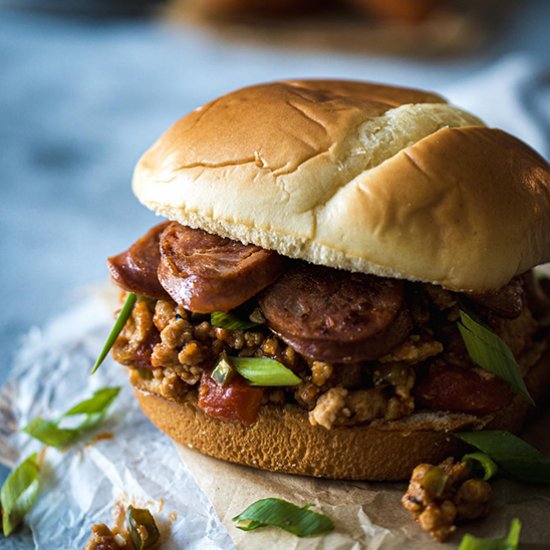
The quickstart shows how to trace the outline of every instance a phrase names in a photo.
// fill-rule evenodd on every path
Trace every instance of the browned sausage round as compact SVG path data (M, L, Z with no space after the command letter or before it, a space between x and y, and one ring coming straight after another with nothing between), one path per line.
M260 305L269 327L302 354L308 358L333 362L351 363L375 359L385 354L407 337L411 328L410 316L405 303L403 282L362 274L349 272L318 266L300 264L284 274L264 292L260 299Z
M500 379L480 374L476 370L448 365L429 367L427 374L417 384L415 390L415 396L417 403L431 409L454 412L461 412L475 414L487 414L498 410L507 405L512 395L507 383Z
M474 302L492 311L498 315L510 319L516 318L522 313L524 302L524 286L522 278L516 277L503 287L497 290L480 293L467 293L466 295Z
M158 280L157 271L160 260L159 240L160 235L170 222L165 222L154 227L138 240L126 251L108 259L108 265L112 279L117 285L126 290L144 296L156 299L167 299L168 295Z
M263 249L254 245L243 245L242 243L183 226L177 223L172 223L162 234L160 241L161 259L158 271L159 280L172 299L192 312L205 313L230 310L240 305L271 283L280 273L283 267L283 258L275 252Z

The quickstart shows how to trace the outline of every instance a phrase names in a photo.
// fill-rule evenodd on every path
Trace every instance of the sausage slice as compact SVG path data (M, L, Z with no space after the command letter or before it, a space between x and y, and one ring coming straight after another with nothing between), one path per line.
M157 271L160 260L159 240L161 234L171 222L165 222L154 227L138 240L126 251L108 259L108 265L112 280L121 288L139 295L157 299L167 299L168 295L158 280Z
M303 355L311 359L333 362L351 363L375 359L385 354L407 337L411 328L411 319L405 303L404 284L399 281L319 266L301 264L282 275L260 298L260 306L270 328Z
M516 277L506 285L500 289L483 293L467 293L466 295L474 302L492 311L502 317L512 319L516 318L521 314L524 304L524 287L522 278Z
M159 265L158 276L162 285L174 301L193 312L208 313L215 311L227 311L240 305L271 283L281 273L284 259L275 252L264 249L254 245L247 245L173 222L163 232L160 239L161 260Z
M432 364L426 374L415 386L415 398L418 404L433 410L468 413L473 414L487 414L495 412L507 405L513 396L507 383L498 378L489 376L485 373L481 373L476 369L463 368L449 365L437 366Z

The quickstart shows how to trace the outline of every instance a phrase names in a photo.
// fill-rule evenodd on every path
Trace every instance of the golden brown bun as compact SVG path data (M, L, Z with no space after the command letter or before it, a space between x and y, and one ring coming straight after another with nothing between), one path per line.
M375 480L399 480L408 478L413 468L420 463L438 463L446 457L463 451L465 446L452 436L452 432L483 428L500 429L518 433L523 424L530 406L519 396L496 415L480 418L471 415L429 412L418 413L399 421L375 423L365 427L338 427L327 430L319 426L311 426L306 411L295 405L286 405L282 408L269 404L262 406L258 420L250 428L239 423L225 422L209 417L197 405L196 396L192 394L176 400L171 400L134 388L135 395L143 411L156 426L177 442L195 449L201 453L232 462L272 471L336 479ZM550 347L537 364L530 369L526 382L533 396L539 399L550 384Z
M550 259L550 168L545 161L526 145L502 131L486 128L477 118L453 106L434 94L366 83L333 81L291 81L249 87L222 97L194 111L170 128L137 163L132 187L140 200L155 212L189 226L275 250L284 255L332 267L443 285L449 289L482 291L501 287L516 275Z

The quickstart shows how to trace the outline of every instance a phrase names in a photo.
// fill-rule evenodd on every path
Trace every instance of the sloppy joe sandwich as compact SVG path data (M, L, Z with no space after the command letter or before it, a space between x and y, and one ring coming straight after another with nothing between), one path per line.
M170 128L139 160L133 178L133 190L143 204L166 219L109 262L112 279L121 288L127 320L113 347L114 358L129 368L131 385L146 416L174 440L213 457L268 470L331 478L390 480L405 479L419 462L436 463L462 448L453 431L493 429L520 430L531 405L543 394L550 380L547 321L550 300L531 268L550 260L550 168L547 162L522 142L429 92L351 81L284 81L244 88L197 108Z

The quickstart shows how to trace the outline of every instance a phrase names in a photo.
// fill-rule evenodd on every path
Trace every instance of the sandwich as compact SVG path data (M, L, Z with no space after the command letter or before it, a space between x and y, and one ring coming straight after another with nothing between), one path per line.
M418 463L435 463L463 449L453 432L498 429L519 432L535 400L542 398L550 382L547 284L535 275L532 268L550 260L550 166L526 144L431 93L362 81L278 81L241 89L201 106L171 127L139 160L132 181L137 199L164 219L124 252L108 259L111 278L121 289L128 319L111 349L116 360L126 366L139 405L152 422L175 441L212 457L267 470L334 479L398 480L407 478Z

